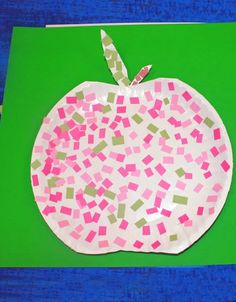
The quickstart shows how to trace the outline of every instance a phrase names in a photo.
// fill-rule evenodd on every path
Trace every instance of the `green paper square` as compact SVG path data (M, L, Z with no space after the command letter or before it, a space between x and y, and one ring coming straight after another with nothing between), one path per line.
M203 122L205 123L203 124L206 124L209 128L213 128L211 127L215 124L214 123L210 118L206 117Z
M83 91L80 91L76 93L76 97L77 97L79 101L84 99L84 95Z
M117 220L114 214L112 214L108 216L108 221L109 219L110 224L116 223Z
M169 135L166 130L162 130L161 132L160 130L160 135L164 138L169 139L170 138Z
M125 216L125 211L126 205L124 204L119 204L118 207L117 218L124 218Z
M101 141L100 143L96 145L93 149L93 152L98 153L102 151L106 148L107 144L105 141Z
M73 199L74 197L74 188L72 187L68 187L66 190L66 198L69 199Z
M122 83L126 86L127 86L132 82L126 77L125 76L122 80Z
M87 185L84 190L84 193L90 196L95 197L96 195L96 189Z
M105 105L102 109L102 111L104 114L110 111L111 111L111 106L109 105Z
M177 234L173 234L169 236L169 240L172 241L176 241L178 237Z
M154 124L150 123L147 128L148 130L155 134L158 130L158 126L157 128Z
M104 196L110 199L114 200L116 196L116 194L114 192L107 190L104 192Z
M75 86L86 81L95 81L116 84L106 65L100 41L100 25L91 27L43 28L14 28L13 32L7 79L4 98L4 107L0 130L2 143L0 151L2 177L0 184L2 217L0 221L2 247L0 254L0 265L9 267L82 266L170 266L193 265L228 264L236 263L235 231L236 227L236 187L234 174L230 192L222 212L213 225L195 244L179 255L169 255L150 253L141 253L119 252L103 255L85 255L74 252L61 242L51 231L40 214L32 192L30 174L32 148L43 118L62 97ZM102 26L113 39L128 69L128 73L134 76L140 66L150 62L152 69L146 80L164 77L170 77L182 80L205 96L215 108L225 124L234 150L236 146L235 119L235 102L236 96L235 83L236 23L224 24L152 25L112 26ZM171 47L158 47L158 45L169 45L169 41L173 42ZM142 228L136 230L142 232ZM15 185L13 189L13 178Z
M56 182L61 178L57 177L54 176L49 179L48 180L48 187L52 188L55 187L56 187Z
M179 195L174 195L173 198L173 202L178 204L185 205L188 203L188 197Z
M108 93L107 102L110 103L114 103L115 96L116 94L112 92L110 92Z
M67 153L63 152L57 152L56 157L57 159L64 160L66 159Z
M81 124L83 123L85 119L83 119L85 118L78 113L76 112L72 115L72 119L73 119L77 122Z
M123 75L122 71L117 71L117 72L113 74L115 75L113 75L116 81L117 81L124 77L124 73Z
M112 143L115 147L115 145L120 145L124 144L124 137L122 136L117 136L119 137L113 136L112 139Z
M135 225L136 225L137 228L140 228L144 226L147 222L145 219L146 218L141 218L140 220L136 221Z
M141 206L145 203L140 199L137 200L137 201L132 204L131 208L133 211L137 211L140 207L143 207Z
M139 116L141 115L136 114L132 116L132 119L138 124L139 124L144 120Z
M179 168L174 172L179 176L177 177L181 177L186 174L185 173L185 172L183 168Z
M110 45L112 43L112 39L108 36L106 35L102 40L103 44L106 46Z
M31 167L35 170L39 167L41 166L41 162L39 160L35 160L35 161L31 163Z

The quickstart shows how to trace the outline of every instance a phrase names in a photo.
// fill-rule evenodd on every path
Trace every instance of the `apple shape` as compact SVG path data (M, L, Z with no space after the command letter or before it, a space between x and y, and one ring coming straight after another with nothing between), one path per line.
M127 71L109 36L102 30L102 38L104 53L111 71L119 85L94 82L85 82L79 85L63 96L44 119L34 144L31 163L31 180L35 200L43 217L53 232L67 245L76 252L90 254L101 254L122 250L129 251L177 254L189 247L207 231L219 214L226 200L232 177L232 151L227 132L221 119L209 102L193 88L178 79L160 78L139 84L150 69L149 65L141 69L133 81L128 80Z

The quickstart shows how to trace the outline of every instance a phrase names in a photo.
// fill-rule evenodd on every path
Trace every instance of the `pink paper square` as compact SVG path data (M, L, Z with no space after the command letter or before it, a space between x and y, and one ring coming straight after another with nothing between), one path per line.
M63 221L59 221L58 224L60 228L63 228L69 225L69 224L68 220L61 220Z
M139 249L143 246L143 242L142 242L138 240L137 239L133 245L134 247Z
M168 190L170 186L171 185L167 182L163 180L162 179L159 183L159 186L166 190Z
M185 214L181 216L177 219L180 221L181 225L182 224L189 220L189 216L188 218L187 214Z
M190 107L192 110L193 111L196 113L199 112L200 108L197 104L198 103L192 102L190 105Z
M155 243L152 243L151 247L152 245L153 249L157 249L161 244L158 240L154 242Z
M72 104L77 103L77 97L68 96L67 98L66 96L66 100L67 104Z
M174 83L172 82L168 82L168 87L170 91L171 91L175 90Z
M154 84L154 88L155 92L159 93L160 91L161 93L162 87L162 83L159 81L155 81Z
M157 226L158 230L160 234L161 235L165 233L166 233L166 229L164 223L158 223Z
M128 226L128 221L127 221L123 219L120 224L119 227L121 229L126 230L126 229Z
M105 248L109 246L108 240L101 240L103 241L99 241L98 244L99 248Z
M145 114L144 113L146 112L147 108L146 106L142 105L141 105L139 109L139 113Z
M164 156L163 159L163 163L166 164L173 164L174 162L174 158L171 156Z
M162 176L166 171L166 169L161 165L163 164L158 164L155 168L158 173Z
M145 189L145 190L142 195L143 198L148 199L150 198L153 192L153 191L149 189Z
M186 184L183 182L179 180L178 180L176 184L176 187L181 190L185 190Z
M129 135L129 137L133 140L137 137L137 133L134 131L132 131Z
M196 114L193 118L199 125L201 123L203 119L200 115Z
M230 168L230 166L226 160L224 160L221 164L221 166L226 173Z
M192 97L188 91L185 91L182 95L185 100L188 101L191 99L192 99Z
M89 102L96 99L96 97L94 93L89 93L91 94L87 94L85 97L86 101Z
M92 230L91 230L85 239L85 241L90 242L92 242L96 234L96 232Z
M125 243L126 245L126 240L118 236L117 236L115 240L114 241L115 244L121 247L124 247Z
M148 165L153 159L154 158L150 155L148 155L141 161L146 165Z
M216 192L218 193L221 189L222 191L222 186L221 185L217 183L217 184L214 185L212 189Z
M124 96L118 95L117 98L116 104L120 104L118 105L123 104L124 100Z
M128 189L135 191L138 189L138 184L131 182L129 182L128 187Z
M153 101L153 97L150 91L147 91L144 93L147 100L149 102Z
M122 121L124 127L126 128L130 127L130 123L128 118L123 118Z
M139 98L137 97L130 97L130 104L139 104Z
M105 226L99 226L99 233L98 231L99 236L103 236L106 235L107 227Z
M147 177L150 177L154 174L151 168L148 168L144 170L145 173Z
M142 234L145 235L150 235L150 226L146 225L147 226L143 226L142 230Z

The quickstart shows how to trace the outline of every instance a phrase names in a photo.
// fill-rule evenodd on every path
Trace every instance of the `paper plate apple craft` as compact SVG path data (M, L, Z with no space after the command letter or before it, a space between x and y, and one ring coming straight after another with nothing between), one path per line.
M84 82L73 89L58 102L44 119L35 141L32 154L31 173L33 192L40 211L50 228L64 243L77 252L91 254L99 254L113 252L118 250L177 254L190 246L213 224L225 202L230 186L232 174L232 153L229 139L222 121L214 109L204 97L191 87L178 79L160 78L140 84L150 69L150 65L143 67L132 82L128 78L127 71L109 36L103 30L101 34L104 54L110 69L118 85L114 85L96 82Z

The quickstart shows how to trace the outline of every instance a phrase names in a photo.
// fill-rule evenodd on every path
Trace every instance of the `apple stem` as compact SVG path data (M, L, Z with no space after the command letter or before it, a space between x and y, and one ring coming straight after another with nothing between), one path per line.
M152 67L152 65L148 65L146 66L145 66L142 68L141 69L138 73L134 79L131 83L130 85L132 86L137 84L141 82L148 74L150 70Z
M108 66L109 69L118 85L123 86L135 85L141 82L146 76L149 72L151 68L151 65L148 65L142 68L131 83L128 77L128 73L126 67L113 43L112 39L107 34L104 30L101 30L101 39L103 50L104 56L106 59Z

